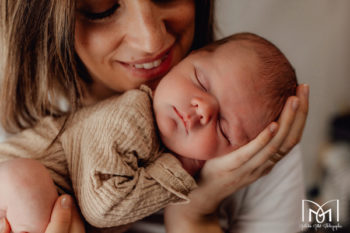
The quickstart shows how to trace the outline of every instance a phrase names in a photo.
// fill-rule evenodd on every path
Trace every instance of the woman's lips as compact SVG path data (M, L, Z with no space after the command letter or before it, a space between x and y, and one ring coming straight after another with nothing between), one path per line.
M188 133L187 124L185 120L181 114L176 108L177 107L173 107L173 108L175 112L182 122L184 126L186 133L187 135Z
M131 63L121 62L119 63L121 64L130 72L137 78L150 79L158 78L164 76L170 69L172 65L173 50L173 46L152 59L142 59Z

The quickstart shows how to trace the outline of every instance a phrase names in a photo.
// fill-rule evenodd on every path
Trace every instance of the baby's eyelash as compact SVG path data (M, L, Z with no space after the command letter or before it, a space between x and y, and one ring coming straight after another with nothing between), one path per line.
M201 87L203 90L207 92L208 91L206 87L204 85L200 80L198 77L199 75L197 71L197 69L195 69L195 77L198 83Z
M121 4L117 3L110 8L102 12L96 13L84 11L82 11L82 13L86 18L90 20L95 21L101 20L109 17L113 15L115 12L120 6L120 5Z
M218 121L219 127L221 133L230 145L231 143L231 142L229 138L225 133L222 127L221 121L222 122L220 118L221 117L218 117Z

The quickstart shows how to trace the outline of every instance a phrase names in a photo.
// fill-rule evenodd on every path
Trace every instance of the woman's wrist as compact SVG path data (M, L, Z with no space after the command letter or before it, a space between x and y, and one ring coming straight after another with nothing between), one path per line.
M198 211L189 204L185 205L173 205L166 207L164 215L167 232L174 233L180 232L203 233L221 233L222 231L216 213L209 214L205 214Z

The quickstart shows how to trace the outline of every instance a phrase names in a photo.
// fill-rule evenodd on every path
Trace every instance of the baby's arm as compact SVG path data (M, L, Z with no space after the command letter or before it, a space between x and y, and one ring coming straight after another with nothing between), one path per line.
M25 130L11 137L6 141L0 144L1 187L0 190L2 197L0 197L2 214L6 213L11 222L14 226L20 225L13 221L28 219L34 227L35 219L39 219L37 226L43 225L46 220L41 221L50 215L51 207L49 200L41 200L42 196L50 199L54 195L52 191L46 189L49 180L51 176L57 185L67 192L71 190L66 162L60 143L56 143L47 149L58 133L61 126L62 121L48 116L33 128ZM42 168L42 164L50 171L48 173L45 169L37 170L32 168L38 166ZM34 159L40 162L32 161L28 159ZM38 211L36 215L34 210ZM21 219L18 218L20 213ZM41 208L41 213L38 212Z
M58 118L46 117L34 127L23 131L17 134L12 136L4 142L0 144L0 164L13 159L24 158L33 159L38 161L48 169L52 178L57 186L62 190L68 192L72 191L69 178L69 173L67 167L67 163L65 155L59 140L50 146L57 135L63 123L64 118Z
M133 91L116 98L107 100L89 108L85 108L74 114L67 128L59 139L66 154L73 187L82 213L88 222L97 227L111 227L131 223L151 214L171 203L178 202L184 202L188 200L187 195L195 186L195 181L182 167L180 162L173 156L159 151L159 143L155 129L149 98L147 94L139 91Z
M49 221L53 206L58 196L57 192L49 173L45 167L37 161L29 159L15 159L1 163L0 164L0 178L1 182L0 197L0 217L6 217L10 225L13 232L44 233Z

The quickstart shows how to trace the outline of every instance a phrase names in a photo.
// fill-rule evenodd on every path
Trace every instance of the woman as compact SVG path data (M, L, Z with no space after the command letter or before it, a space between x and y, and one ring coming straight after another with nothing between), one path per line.
M10 0L1 0L1 34L4 46L1 67L3 71L3 79L1 97L2 124L7 131L16 132L32 127L43 118L49 115L60 116L97 101L139 86L144 83L154 88L162 77L190 51L212 41L213 1L173 0L164 1L138 0L100 0L54 1L34 0L25 2ZM179 230L178 226L174 225L175 220L184 222L188 232L204 232L202 227L212 226L204 229L208 232L220 231L217 218L213 215L220 201L240 188L258 179L284 155L289 152L300 139L306 118L307 106L307 97L301 93L307 91L307 87L301 85L298 96L288 101L279 122L279 129L275 137L267 128L255 140L231 154L208 162L203 168L199 180L199 188L191 194L192 202L186 206L173 206L166 209L166 224L169 231ZM55 232L61 225L55 216L61 216L55 207L52 217L52 223L46 232ZM67 98L70 107L69 111L61 111L60 102L62 96ZM79 232L84 229L72 227L58 232ZM72 226L79 222L78 218L73 218ZM276 158L277 151L280 156Z

